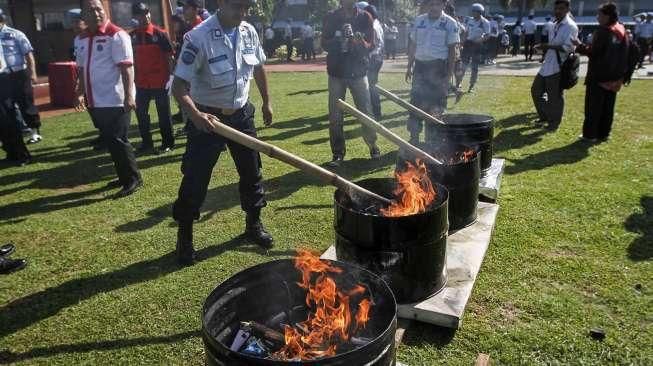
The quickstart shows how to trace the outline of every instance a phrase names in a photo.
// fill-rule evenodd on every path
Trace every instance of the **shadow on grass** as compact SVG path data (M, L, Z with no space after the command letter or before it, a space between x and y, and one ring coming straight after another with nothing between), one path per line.
M288 197L303 187L313 186L322 187L327 185L301 170L263 181L266 191L266 200L271 201L281 200ZM204 222L214 217L217 213L240 205L238 182L210 189L203 205L200 221ZM370 173L386 169L389 165L394 165L396 160L396 152L392 151L383 155L378 159L354 159L345 161L335 172L340 175L353 180ZM146 230L162 222L171 216L171 205L167 204L148 211L143 218L117 226L115 230L119 232L136 232Z
M158 258L135 263L112 272L99 274L89 277L70 280L58 286L49 288L15 300L0 309L0 339L57 314L62 310L70 306L75 305L98 294L106 293L128 286L157 279L182 269L176 262L176 254L172 252ZM267 251L255 245L247 245L251 243L241 235L227 242L202 248L196 252L198 263L229 251L248 252L275 255L290 255L295 252L288 250L283 251L277 250Z
M291 210L301 210L303 209L308 210L325 209L329 209L333 208L333 205L321 205L317 204L313 205L309 204L304 204L306 205L298 205L290 206L278 207L274 209L275 212Z
M649 196L644 196L639 200L643 209L643 213L635 213L628 217L623 226L629 231L640 235L640 237L634 240L628 247L628 257L634 261L643 261L653 259L653 197Z
M85 159L81 158L87 151L76 153L81 157L68 164L57 166L52 168L34 171L23 171L12 175L0 176L0 187L25 182L18 188L12 188L0 191L0 197L22 190L30 189L43 190L54 190L56 195L50 195L27 201L13 203L0 206L0 220L9 220L26 217L38 213L46 213L58 210L88 205L106 199L104 196L97 197L101 193L107 191L107 187L94 188L89 185L105 180L116 179L115 170L109 156L95 156ZM139 169L143 170L160 165L169 164L181 160L181 155L170 155L141 159L138 162Z
M509 150L518 149L535 144L541 141L543 137L547 134L547 130L536 126L532 124L537 118L537 114L527 113L512 116L502 120L497 121L495 125L501 129L501 132L494 137L493 146L495 153L505 152Z
M311 95L324 93L328 92L328 89L315 89L311 90L303 90L290 93L286 94L289 96L304 95Z
M359 127L352 130L345 131L344 134L345 141L352 141L362 137L363 125L353 118L344 122L344 126L353 126L357 125ZM389 120L399 115L406 115L407 119L407 112L399 112L388 116L381 120L383 126L389 129L406 125L406 119L401 119ZM312 146L329 143L330 139L327 133L324 137L310 140L302 141L302 144ZM377 133L377 138L385 138L378 133Z
M414 347L412 346L418 347L427 345L432 346L437 348L441 348L449 344L454 338L456 331L455 329L447 328L419 322L413 321L409 328L407 328L402 343L407 346Z
M505 172L512 175L534 170L541 170L558 165L567 165L576 163L584 159L589 156L589 150L593 144L579 140L568 145L550 150L534 154L522 159L506 159L514 164L505 168Z
M104 351L158 344L174 343L191 338L196 338L201 336L200 331L194 330L172 335L111 340L103 341L56 345L48 347L40 347L31 349L25 352L17 353L6 351L0 351L0 364L10 364L30 360L36 358L45 358L63 354L83 353L95 351Z

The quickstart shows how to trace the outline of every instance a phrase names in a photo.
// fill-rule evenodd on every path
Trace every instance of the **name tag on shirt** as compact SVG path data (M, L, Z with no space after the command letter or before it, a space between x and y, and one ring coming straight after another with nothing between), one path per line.
M209 64L211 64L222 61L227 60L227 55L221 55L212 58L208 60Z

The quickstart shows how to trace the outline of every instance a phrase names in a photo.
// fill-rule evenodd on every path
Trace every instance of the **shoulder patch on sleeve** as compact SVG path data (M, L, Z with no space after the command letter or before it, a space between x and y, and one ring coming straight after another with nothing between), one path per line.
M199 53L199 48L192 43L189 39L186 39L184 42L185 48L187 51L191 51L196 54Z
M184 51L182 54L181 58L183 63L187 65L190 65L194 63L196 56L196 55L189 51Z

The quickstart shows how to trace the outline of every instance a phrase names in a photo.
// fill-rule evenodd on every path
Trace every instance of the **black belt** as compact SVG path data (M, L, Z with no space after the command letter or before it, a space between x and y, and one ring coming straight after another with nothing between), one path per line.
M206 113L221 115L226 116L230 116L234 114L243 108L236 109L222 108L220 108L212 107L199 104L196 104L197 108L202 111Z

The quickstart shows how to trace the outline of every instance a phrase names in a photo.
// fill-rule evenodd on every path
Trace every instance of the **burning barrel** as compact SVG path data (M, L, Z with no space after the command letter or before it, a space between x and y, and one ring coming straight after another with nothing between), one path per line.
M429 174L432 181L444 185L449 193L448 206L449 232L456 231L472 224L477 220L477 214L480 174L479 155L475 149L462 145L458 145L442 147L431 144L418 144L418 148L440 160L445 164L432 164L427 162ZM413 155L401 149L397 159L397 171L405 170L406 163L413 160Z
M435 197L421 213L392 217L382 215L378 207L369 206L362 202L353 202L341 189L335 192L335 211L336 253L339 260L356 263L378 275L388 283L399 303L417 302L440 291L446 283L446 247L448 228L447 208L448 194L447 189L442 185L434 183ZM396 180L389 178L375 178L357 182L360 186L386 197L392 197L397 185Z
M215 288L208 297L204 305L202 319L202 336L205 348L207 365L233 366L250 365L316 365L335 366L368 365L391 366L395 364L395 335L397 324L395 299L389 287L381 278L360 267L342 262L322 260L307 252L301 252L294 261L289 259L273 261L255 266L238 273Z
M446 124L426 123L426 142L445 147L449 145L466 145L478 148L481 154L481 172L483 176L488 172L491 166L493 154L494 119L491 116L470 114L445 114L439 118Z

